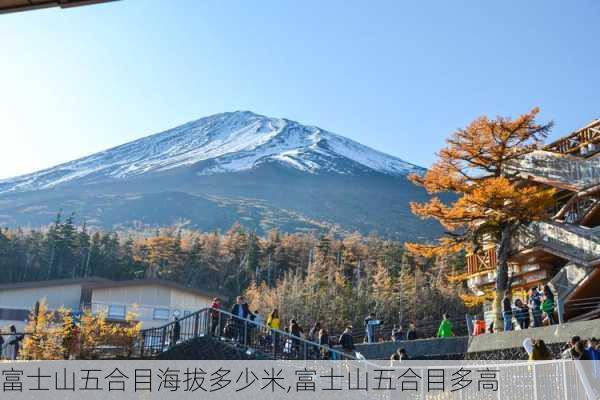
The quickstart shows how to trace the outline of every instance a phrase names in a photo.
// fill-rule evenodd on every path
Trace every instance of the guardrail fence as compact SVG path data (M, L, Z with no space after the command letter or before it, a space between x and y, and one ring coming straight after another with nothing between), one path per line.
M205 308L180 319L160 327L145 329L140 332L139 356L143 358L151 358L178 344L200 337L212 337L227 344L240 347L246 350L249 355L256 353L265 358L273 359L318 360L326 359L331 360L351 360L356 358L355 354L346 353L328 346L323 346L277 329L272 329L251 320L242 318L222 310L210 308Z

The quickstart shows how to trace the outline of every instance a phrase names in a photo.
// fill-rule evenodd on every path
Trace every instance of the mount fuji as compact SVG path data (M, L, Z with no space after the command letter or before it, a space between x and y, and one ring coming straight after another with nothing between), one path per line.
M87 224L110 229L137 229L176 225L205 230L224 230L237 222L263 233L273 228L289 231L306 230L326 230L374 232L396 239L428 238L440 232L436 225L418 220L409 212L408 201L423 201L428 197L424 191L408 182L407 175L424 173L424 169L395 157L380 152L349 139L314 126L306 126L288 119L271 118L246 111L238 111L213 115L82 158L29 174L0 180L0 224L11 226L36 226L48 224L60 210L86 220Z

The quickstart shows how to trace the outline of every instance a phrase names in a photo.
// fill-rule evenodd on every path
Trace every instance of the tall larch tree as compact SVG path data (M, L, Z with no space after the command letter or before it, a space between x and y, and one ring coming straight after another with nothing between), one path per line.
M495 327L500 328L500 303L504 292L509 288L508 269L509 248L511 237L519 226L544 217L555 192L525 182L505 172L505 164L539 147L551 128L552 123L539 123L535 120L540 109L536 108L514 119L503 117L491 119L484 116L476 119L465 128L457 130L447 140L447 146L439 151L436 163L422 176L416 175L410 176L413 182L424 187L430 194L443 193L455 193L455 200L446 203L436 196L424 203L411 203L412 212L423 218L433 218L439 221L447 232L434 244L422 244L410 243L405 246L411 253L429 257L450 255L464 250L477 251L488 236L497 243L497 271L495 299L496 320Z

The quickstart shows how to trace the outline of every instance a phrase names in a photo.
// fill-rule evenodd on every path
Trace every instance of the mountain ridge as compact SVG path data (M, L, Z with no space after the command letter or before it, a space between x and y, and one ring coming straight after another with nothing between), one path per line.
M277 162L310 173L329 171L345 174L354 172L348 165L342 167L338 161L342 159L352 161L364 168L391 175L405 175L411 173L422 173L424 169L401 159L370 148L355 141L314 126L307 126L286 118L271 118L248 111L236 111L212 115L189 122L168 130L151 135L71 161L28 174L0 180L0 193L44 189L61 185L68 182L96 182L108 179L120 179L203 163L204 167L197 173L205 175L251 169L264 162Z
M225 231L238 222L262 235L275 228L287 232L305 231L322 232L327 231L373 233L399 240L429 239L442 232L436 222L421 220L410 212L409 202L429 199L424 189L414 185L406 177L412 173L422 174L425 169L314 126L305 126L297 122L281 118L270 118L249 112L229 112L206 117L44 170L0 181L0 226L38 227L52 223L60 209L65 214L74 213L89 226L104 229L150 229L167 226L176 226L209 231Z

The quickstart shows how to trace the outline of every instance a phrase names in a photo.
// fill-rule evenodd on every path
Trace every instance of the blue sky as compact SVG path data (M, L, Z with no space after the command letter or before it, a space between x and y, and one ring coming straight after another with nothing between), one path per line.
M101 5L62 10L58 8L0 16L0 178L25 173L99 151L210 114L241 109L316 125L417 164L429 167L447 135L480 115L516 115L539 105L542 120L555 120L554 138L600 117L600 44L597 23L600 18L600 2L595 0L559 1L367 1L125 0Z

